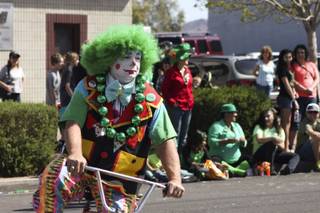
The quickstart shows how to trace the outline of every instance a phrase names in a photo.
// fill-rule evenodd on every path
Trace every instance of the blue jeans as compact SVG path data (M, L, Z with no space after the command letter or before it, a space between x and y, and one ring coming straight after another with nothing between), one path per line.
M272 89L273 91L273 86L268 86L270 85L265 86L259 85L257 84L256 86L257 90L264 92L266 95L266 96L270 97L271 93Z
M179 154L183 153L182 152L182 147L186 144L187 140L188 131L192 113L192 110L188 110L186 111L182 110L178 107L173 106L166 104L166 107L170 118L174 128L177 133L178 151Z

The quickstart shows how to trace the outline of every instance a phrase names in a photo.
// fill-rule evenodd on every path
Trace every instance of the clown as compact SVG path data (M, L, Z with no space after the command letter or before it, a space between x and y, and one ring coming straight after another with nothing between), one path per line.
M39 190L34 195L34 207L37 212L62 212L66 202L83 196L84 188L89 187L92 194L95 199L98 212L103 212L95 178L91 173L84 171L86 165L92 166L136 177L143 177L147 158L150 147L155 147L169 178L166 196L180 198L185 190L181 184L179 157L176 150L175 138L176 134L160 97L156 92L146 81L151 75L152 64L157 61L157 45L153 38L148 34L144 32L142 26L114 26L94 40L82 47L82 53L81 62L88 72L88 76L79 83L75 91L74 95L61 120L66 127L66 138L68 155L60 157L52 161L44 171L40 180ZM107 205L116 212L134 212L138 184L109 177L103 177Z

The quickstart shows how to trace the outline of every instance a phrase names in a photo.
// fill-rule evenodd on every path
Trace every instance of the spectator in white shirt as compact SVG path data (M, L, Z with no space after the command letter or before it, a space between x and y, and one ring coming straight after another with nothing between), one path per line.
M273 88L273 82L275 73L275 69L276 67L272 60L272 50L270 46L263 46L261 50L260 60L258 61L256 66L254 70L254 73L257 77L256 82L256 86L258 90L262 91L269 97Z
M11 51L9 55L9 59L7 65L6 65L1 69L0 74L0 87L1 87L3 91L2 98L3 101L10 100L18 102L22 101L21 100L21 94L23 90L23 84L25 76L22 68L20 67L19 62L20 56L17 52Z

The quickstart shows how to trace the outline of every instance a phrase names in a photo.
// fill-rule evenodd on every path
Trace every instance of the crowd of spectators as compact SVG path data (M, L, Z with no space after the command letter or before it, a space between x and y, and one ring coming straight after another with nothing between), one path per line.
M216 177L211 179L218 179L226 168L229 176L265 175L286 175L303 171L320 171L320 122L319 117L320 109L317 103L317 87L319 83L319 76L317 66L308 59L308 51L304 45L297 45L294 50L284 49L279 54L277 65L273 62L271 46L262 46L261 54L253 73L257 78L257 90L263 91L268 99L274 87L275 78L279 81L279 94L274 108L268 109L262 112L252 128L253 132L243 132L241 124L236 121L238 114L236 106L232 103L225 103L221 108L220 117L215 119L210 128L201 133L197 132L198 137L178 139L178 149L183 170L187 170L199 180L209 177L205 173L210 171L206 167L207 161L211 161L215 165L214 172ZM170 108L180 106L181 115L187 113L194 99L187 100L188 94L192 94L192 89L187 90L188 86L185 82L183 69L188 71L188 56L183 61L183 65L178 66L172 62L172 67L161 72L161 81L157 81L156 89L162 94L172 120L176 121L176 116L170 112ZM253 150L250 154L244 152L248 143L252 143ZM188 120L176 124L176 129L179 133L182 124L189 125ZM188 103L189 108L183 108L181 103ZM247 141L246 135L251 137L253 141ZM197 88L195 81L191 79L193 83L193 88ZM162 63L167 63L170 54ZM220 175L217 169L221 171Z
M211 177L210 179L225 179L230 176L243 176L260 174L263 167L265 174L284 175L299 172L299 164L308 162L313 170L320 171L320 122L319 117L320 109L317 103L317 87L319 83L319 74L316 65L308 59L308 51L304 45L297 45L294 50L284 49L280 52L276 67L272 59L272 50L270 46L262 46L261 55L253 72L257 77L257 89L269 96L273 88L274 76L279 80L279 94L274 108L268 109L262 113L252 128L254 132L244 132L237 120L238 113L237 108L233 103L226 103L221 106L220 117L215 119L209 129L202 131L198 130L195 137L188 139L188 130L194 102L192 90L202 81L193 77L188 65L188 61L192 51L188 44L182 44L166 52L165 56L155 67L154 87L163 97L169 115L177 134L177 146L180 157L183 178L185 182L199 180ZM77 83L87 74L79 63L79 55L73 52L69 52L64 55L57 53L51 56L51 69L47 72L46 87L46 104L57 107L60 117L70 101ZM20 55L15 52L11 52L7 63L0 72L0 88L7 93L3 100L9 99L19 101L24 77L23 71L19 64ZM147 165L147 178L156 181L165 181L166 177L160 161L155 154L151 153ZM243 154L242 150L246 148L249 142L253 147L252 153ZM15 79L11 83L6 81L7 73ZM246 135L251 137L252 141L247 142ZM211 170L214 174L208 175ZM210 169L205 167L211 165ZM62 133L62 142L64 137Z

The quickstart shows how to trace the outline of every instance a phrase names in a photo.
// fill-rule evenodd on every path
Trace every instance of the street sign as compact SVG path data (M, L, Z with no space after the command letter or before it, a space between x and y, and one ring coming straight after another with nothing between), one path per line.
M13 48L13 4L11 3L0 3L0 51L3 50L12 50Z

